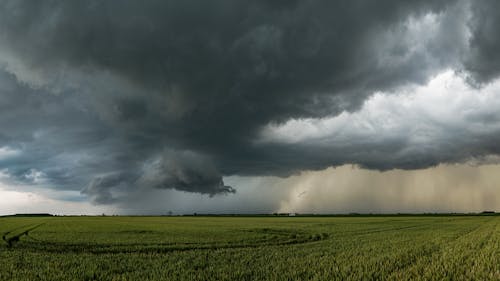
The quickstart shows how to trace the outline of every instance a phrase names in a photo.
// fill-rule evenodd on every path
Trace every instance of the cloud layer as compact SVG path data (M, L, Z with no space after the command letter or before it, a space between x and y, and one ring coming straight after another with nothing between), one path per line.
M437 76L426 85L416 87L405 93L396 94L377 93L365 102L361 109L352 113L345 112L334 117L321 118L293 119L283 124L270 124L261 131L261 138L256 142L261 145L274 144L290 148L310 147L310 153L316 151L315 160L328 162L328 159L336 159L341 163L354 163L366 168L384 170L397 168L408 169L416 169L425 168L443 163L458 163L468 161L486 161L499 153L500 129L500 81L493 82L479 90L467 85L465 81L450 70Z
M423 168L441 163L461 162L499 153L497 122L498 88L495 81L500 72L500 58L496 51L500 45L495 29L498 19L495 1L385 1L374 3L363 1L210 1L149 1L143 4L132 1L76 2L53 1L34 3L27 1L4 1L0 10L0 168L7 183L80 191L96 204L116 203L134 192L150 188L171 189L211 195L233 193L235 189L223 183L223 177L231 175L270 175L287 176L303 170L314 170L350 163L374 169ZM443 72L460 80L459 87L445 93L440 87L425 86ZM276 137L295 122L299 125L290 134ZM420 92L432 88L426 95Z

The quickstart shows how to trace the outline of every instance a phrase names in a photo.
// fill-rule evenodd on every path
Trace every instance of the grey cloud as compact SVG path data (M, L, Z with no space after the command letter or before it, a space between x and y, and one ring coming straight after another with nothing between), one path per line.
M146 163L143 167L144 171L141 177L138 181L139 186L144 185L159 188L173 188L180 191L195 192L212 196L216 194L225 193L234 193L235 191L232 187L224 185L221 174L217 170L213 163L205 156L199 155L190 151L167 151L160 156Z
M487 66L488 46L496 44L488 26L497 20L491 15L479 16L491 2L443 1L160 1L90 1L83 2L49 1L42 2L4 1L0 10L0 63L2 67L0 91L0 145L19 149L23 153L15 158L0 161L0 169L8 171L13 181L26 182L22 176L33 169L44 174L47 186L58 189L81 190L97 203L115 202L117 194L141 187L165 188L211 195L235 192L222 182L222 177L230 175L289 175L300 170L319 169L352 161L375 169L423 167L441 162L461 161L464 155L436 157L433 151L416 147L413 156L387 164L387 158L394 146L405 147L404 139L390 139L382 145L359 144L368 151L379 152L357 157L360 148L354 146L341 153L326 152L307 146L255 145L254 141L262 127L270 123L282 123L292 118L322 118L359 110L367 98L377 91L397 92L406 86L425 83L434 75L448 68L468 71L480 80L496 77L495 65ZM493 135L468 152L472 154L497 153ZM469 29L473 34L470 43L466 35ZM469 47L475 51L469 57Z
M81 191L83 194L87 195L92 202L98 204L110 204L116 202L116 198L114 198L111 189L125 183L124 182L123 175L116 173L112 174L98 176L91 180L88 186Z
M470 51L465 59L465 66L474 81L480 84L486 83L497 77L500 73L500 55L498 51L500 47L500 39L498 35L497 28L500 24L500 3L497 1L471 1L472 14L470 22L471 33L470 44Z

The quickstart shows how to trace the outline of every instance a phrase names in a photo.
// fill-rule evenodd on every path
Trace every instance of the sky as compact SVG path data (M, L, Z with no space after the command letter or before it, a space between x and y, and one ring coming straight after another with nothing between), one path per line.
M321 213L467 212L500 211L500 34L500 1L474 1L329 1L325 0L283 1L186 0L138 1L4 1L0 2L0 214L43 212L62 214L274 213L278 212Z

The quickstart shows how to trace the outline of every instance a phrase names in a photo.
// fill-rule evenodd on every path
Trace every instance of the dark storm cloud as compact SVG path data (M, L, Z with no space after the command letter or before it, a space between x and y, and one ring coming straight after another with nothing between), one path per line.
M113 174L98 176L93 179L86 188L82 190L82 194L87 195L91 201L97 204L110 204L115 202L116 200L113 196L110 190L111 188L118 187L125 182L123 175L119 174Z
M304 169L316 169L353 162L377 169L387 169L386 156L393 146L391 142L371 148L366 142L366 151L375 150L379 153L356 154L360 150L353 145L343 153L324 151L311 146L257 145L254 141L260 129L270 123L281 123L293 118L321 118L359 109L367 97L378 91L396 91L404 86L425 83L434 75L447 68L468 71L476 81L488 81L497 74L494 49L499 39L493 35L493 25L497 20L487 2L445 1L81 1L4 1L0 10L0 64L3 68L0 107L0 144L21 153L0 160L0 166L13 182L45 184L54 188L80 190L97 203L115 203L114 192L126 192L139 186L174 189L211 195L235 192L221 180L223 175L286 175ZM461 161L463 155L451 158L437 158L432 154L418 154L410 159L403 154L390 163L390 167L423 167L445 161ZM494 145L487 143L467 152L498 152ZM469 43L466 27L473 33ZM467 56L470 47L475 52ZM398 139L396 145L405 146Z
M471 4L472 8L472 16L470 24L471 28L470 51L465 61L466 68L471 74L476 83L484 83L496 78L500 73L500 54L498 51L500 47L500 36L498 36L498 27L500 24L500 3L497 1L476 1Z
M157 188L173 188L182 191L195 192L205 194L213 195L221 193L234 193L235 191L232 187L224 185L221 174L217 170L213 163L208 158L189 151L166 151L157 158L147 162L143 168L144 170L140 179L138 180L137 185L142 186L149 186Z

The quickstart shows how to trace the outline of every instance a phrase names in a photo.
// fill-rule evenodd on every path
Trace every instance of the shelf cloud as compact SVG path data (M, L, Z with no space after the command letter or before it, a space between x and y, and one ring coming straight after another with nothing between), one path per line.
M230 176L289 176L297 173L349 164L375 170L429 168L443 163L486 162L500 155L500 81L500 39L495 28L500 24L499 5L496 1L181 1L137 1L70 2L64 1L2 1L0 12L0 169L3 183L10 186L29 186L55 190L78 191L95 204L115 204L130 200L130 194L156 189L168 189L211 196L236 193L239 187L226 185L223 178Z

